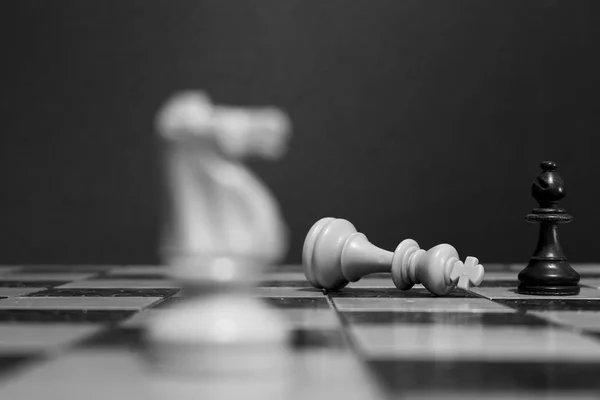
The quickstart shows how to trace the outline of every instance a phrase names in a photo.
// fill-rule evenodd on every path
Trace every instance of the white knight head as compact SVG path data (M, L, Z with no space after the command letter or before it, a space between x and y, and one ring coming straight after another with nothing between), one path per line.
M279 158L286 152L287 142L291 132L291 125L289 119L285 113L279 109L272 107L255 108L243 107L219 106L213 104L208 96L203 91L185 91L177 93L168 99L157 115L156 124L157 130L163 138L171 140L200 138L204 139L213 138L226 156L234 158L241 158L253 155L257 155L266 158Z

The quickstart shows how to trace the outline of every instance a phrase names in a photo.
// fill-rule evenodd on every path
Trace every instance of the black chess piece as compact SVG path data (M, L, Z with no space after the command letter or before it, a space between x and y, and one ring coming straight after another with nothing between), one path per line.
M518 274L519 283L517 293L532 295L574 295L579 294L580 290L578 283L580 278L578 273L572 268L563 252L559 241L558 230L558 223L570 223L574 218L563 209L558 207L558 203L566 194L563 181L556 171L558 165L551 161L545 161L540 164L543 171L532 185L532 195L540 205L524 218L531 223L540 223L540 228L537 246L527 266Z

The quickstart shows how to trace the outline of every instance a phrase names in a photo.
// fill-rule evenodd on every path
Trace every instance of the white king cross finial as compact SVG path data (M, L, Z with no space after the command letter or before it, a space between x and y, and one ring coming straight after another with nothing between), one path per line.
M455 264L450 277L452 282L456 282L458 279L457 287L465 290L469 290L471 285L477 286L482 282L484 275L484 269L477 258L469 256L466 259L464 263L459 261Z

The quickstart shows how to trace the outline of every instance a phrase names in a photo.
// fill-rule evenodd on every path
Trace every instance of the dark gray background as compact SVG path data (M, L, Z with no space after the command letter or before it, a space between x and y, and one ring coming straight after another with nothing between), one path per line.
M161 102L176 89L205 88L217 102L245 105L274 104L288 111L295 125L289 156L276 163L256 161L251 165L278 196L293 237L288 261L299 261L303 237L313 222L324 216L347 217L376 244L389 249L408 236L427 247L443 241L454 244L462 255L476 255L484 262L502 261L525 262L535 247L537 229L522 218L535 205L529 191L543 158L558 161L569 194L563 205L575 215L575 221L561 230L565 250L573 261L599 261L597 239L598 168L596 159L600 121L599 38L600 11L596 1L422 1L370 0L172 1L4 1L0 12L2 53L1 130L0 263L156 263L160 188L153 117Z

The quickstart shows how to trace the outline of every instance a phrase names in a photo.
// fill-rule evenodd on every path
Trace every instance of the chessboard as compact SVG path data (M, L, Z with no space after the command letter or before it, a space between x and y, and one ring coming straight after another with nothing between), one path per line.
M369 275L339 291L325 293L312 287L306 280L300 266L284 266L263 275L254 292L287 317L291 325L289 368L271 376L247 380L209 376L170 377L152 370L145 355L144 320L186 299L183 291L169 280L165 268L150 266L75 266L32 266L0 267L0 398L5 399L182 399L284 399L335 398L344 399L441 398L599 398L600 380L595 379L600 368L600 265L574 265L581 275L581 294L574 296L527 296L515 293L517 272L524 266L486 265L486 276L481 285L468 292L457 290L444 297L434 297L419 285L404 293L394 287L388 274Z

